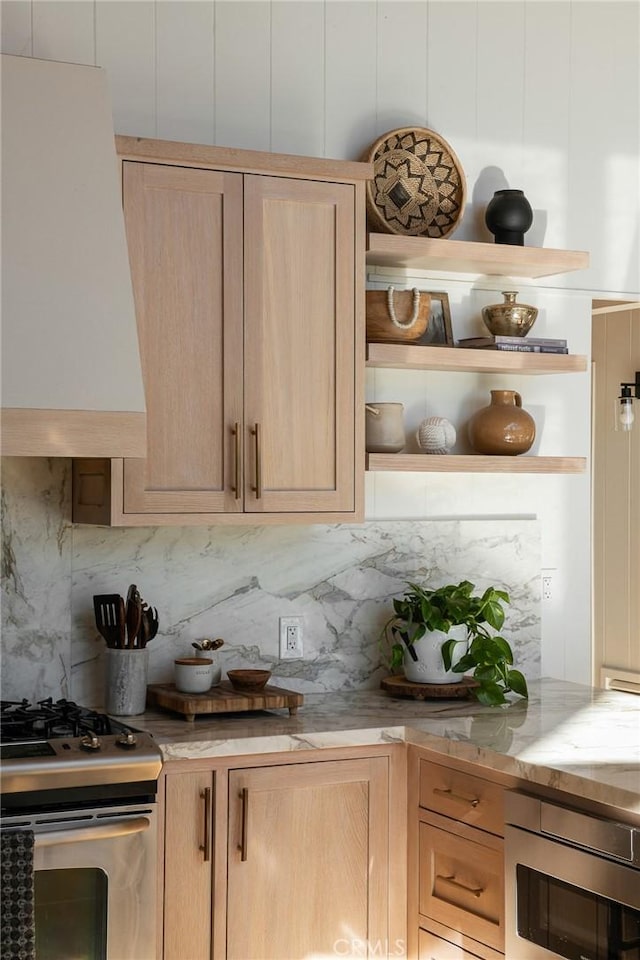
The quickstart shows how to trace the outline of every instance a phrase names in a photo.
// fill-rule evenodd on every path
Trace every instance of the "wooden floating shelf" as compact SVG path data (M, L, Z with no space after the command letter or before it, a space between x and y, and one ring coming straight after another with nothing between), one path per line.
M369 233L366 260L367 266L395 267L497 276L536 278L555 275L585 269L589 266L589 254L584 251L573 251L500 244L405 236L389 234Z
M403 368L455 372L542 374L582 372L587 371L587 357L582 355L533 353L411 345L407 344L368 343L366 366L377 368Z
M575 474L583 473L586 468L586 458L518 456L449 455L408 454L367 454L366 470L371 471L402 472L426 472L449 473L449 472Z

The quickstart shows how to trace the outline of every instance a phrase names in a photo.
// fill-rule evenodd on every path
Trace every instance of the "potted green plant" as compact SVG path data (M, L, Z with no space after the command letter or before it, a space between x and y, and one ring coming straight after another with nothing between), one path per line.
M390 644L390 665L393 670L404 666L407 679L419 682L441 683L454 682L471 670L478 685L473 691L478 700L485 704L496 705L506 703L506 693L513 692L526 698L528 694L526 680L521 672L513 668L513 653L507 640L489 629L500 631L505 621L504 605L510 602L508 593L490 586L481 595L476 593L474 584L465 580L457 584L451 584L431 589L409 582L402 598L393 599L394 614L384 625L382 634ZM459 647L461 656L455 660L454 653Z

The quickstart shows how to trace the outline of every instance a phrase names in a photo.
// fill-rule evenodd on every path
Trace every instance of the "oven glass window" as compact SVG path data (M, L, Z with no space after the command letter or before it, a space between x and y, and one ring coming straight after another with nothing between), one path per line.
M37 960L107 960L107 876L102 870L94 868L74 868L69 869L38 870L35 874L35 935Z
M517 867L517 911L519 936L548 950L555 955L570 960L640 960L640 912L531 869L519 863Z

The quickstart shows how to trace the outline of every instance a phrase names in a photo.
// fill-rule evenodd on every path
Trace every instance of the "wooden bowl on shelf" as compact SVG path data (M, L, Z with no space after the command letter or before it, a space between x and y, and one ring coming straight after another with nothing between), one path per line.
M228 678L235 690L243 692L258 692L265 687L271 676L271 671L262 669L233 669L226 672Z

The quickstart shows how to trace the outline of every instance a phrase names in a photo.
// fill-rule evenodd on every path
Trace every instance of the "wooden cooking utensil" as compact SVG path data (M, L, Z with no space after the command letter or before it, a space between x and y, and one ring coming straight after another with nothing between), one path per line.
M145 648L149 640L151 630L149 618L149 608L143 608L141 614L141 620L137 644L141 648Z
M97 628L109 647L117 648L123 644L123 632L121 628L121 606L123 602L120 595L94 595L93 599L95 619Z
M127 595L126 612L127 642L127 648L134 648L136 645L136 639L141 626L142 612L142 600L135 584L131 584Z
M148 640L153 639L156 635L158 631L159 621L157 608L153 608L149 607L148 613L149 629L150 627Z
M124 599L118 595L117 619L119 634L119 645L121 648L125 648L126 632L126 612Z

